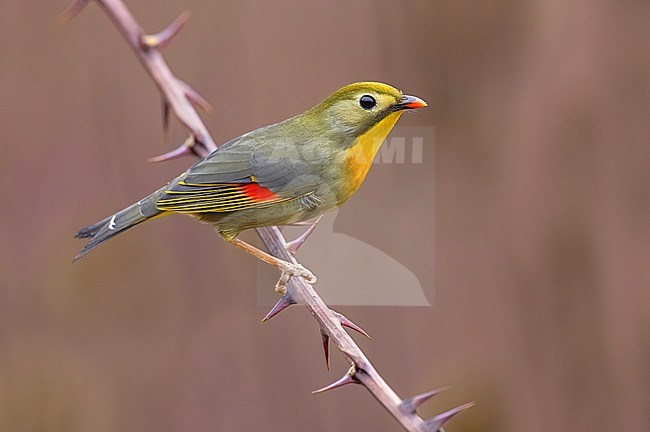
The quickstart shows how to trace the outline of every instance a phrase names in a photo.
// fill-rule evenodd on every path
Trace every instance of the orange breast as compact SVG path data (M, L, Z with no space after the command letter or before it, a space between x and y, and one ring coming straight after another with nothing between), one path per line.
M345 162L345 167L347 174L346 188L348 197L358 190L365 178L371 166L375 154L369 151L365 148L357 144L346 151Z

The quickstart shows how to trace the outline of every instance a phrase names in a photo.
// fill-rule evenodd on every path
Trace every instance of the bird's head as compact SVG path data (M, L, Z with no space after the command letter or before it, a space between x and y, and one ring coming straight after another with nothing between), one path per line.
M338 90L310 111L313 112L325 120L330 130L352 137L358 137L388 117L395 121L405 110L421 108L428 106L422 99L412 96L405 95L399 90L387 84L376 82L360 82L348 85Z

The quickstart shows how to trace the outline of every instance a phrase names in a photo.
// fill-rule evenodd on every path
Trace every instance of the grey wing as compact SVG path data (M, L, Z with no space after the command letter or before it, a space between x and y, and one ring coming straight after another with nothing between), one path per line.
M297 152L280 151L266 148L253 153L251 159L251 165L255 179L261 185L284 197L302 197L315 193L324 180L317 174L320 172L318 162L308 161Z
M184 182L200 185L227 183L232 183L249 182L253 173L250 161L254 150L250 145L246 145L245 136L234 139L220 147L210 155L198 162L188 170L186 175L183 179Z
M185 176L179 178L180 182L171 186L170 191L186 192L190 189L199 191L208 187L237 183L255 183L269 189L283 199L300 198L306 207L312 208L318 205L319 199L315 193L324 180L316 173L321 172L318 161L307 161L305 155L299 151L300 146L286 144L286 142L275 141L268 137L264 140L255 139L254 132L235 139L223 145L213 153L190 168Z

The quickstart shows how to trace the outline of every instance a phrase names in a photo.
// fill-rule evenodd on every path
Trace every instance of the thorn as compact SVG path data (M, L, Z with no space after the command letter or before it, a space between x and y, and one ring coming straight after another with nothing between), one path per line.
M193 153L189 147L182 145L177 148L171 151L164 154L149 158L149 162L153 162L154 163L166 161L176 159L186 155L192 154Z
M370 340L372 339L368 333L366 332L360 327L351 321L346 317L342 314L338 312L332 310L332 311L339 319L341 326L349 328L361 334Z
M425 423L427 427L430 432L436 432L440 430L443 425L453 417L465 410L470 408L474 406L476 402L470 402L465 404L447 411L432 418L426 421Z
M185 82L181 80L179 80L184 92L185 96L194 104L198 106L203 110L208 113L213 113L214 109L210 103L204 98L193 88Z
M312 233L323 216L321 215L314 221L304 233L294 240L287 243L286 245L286 249L290 254L294 255Z
M291 305L296 304L296 302L288 293L283 295L273 307L262 320L263 323L269 320Z
M311 226L312 224L312 222L306 221L300 221L302 222L297 222L284 225L282 226L291 226L295 227L300 226Z
M171 113L170 109L170 105L167 100L164 96L161 101L162 103L163 127L163 136L166 142L170 137L170 130L171 132L170 125L171 127L170 117Z
M153 162L155 163L175 159L187 155L195 153L192 148L195 143L195 138L191 135L183 144L175 149L168 152L164 154L149 158L149 162Z
M143 47L148 48L163 48L167 46L180 31L188 21L192 13L185 11L164 29L156 34L146 35L141 36L141 40L140 41Z
M329 337L330 336L325 333L321 333L324 352L325 356L326 366L327 370L330 370L330 366L329 345Z
M60 17L64 22L70 22L73 18L77 16L90 0L75 0L72 4L65 9L61 14Z
M342 316L341 325L345 327L349 328L361 334L371 341L371 336L360 327L348 319L344 316Z
M430 398L439 394L443 392L451 389L451 387L448 386L439 388L420 394L408 399L402 401L402 408L408 412L414 413L419 406Z
M354 383L358 383L358 381L355 377L356 369L354 364L343 377L333 383L318 390L312 391L312 394L317 394L321 393L341 387L347 384Z

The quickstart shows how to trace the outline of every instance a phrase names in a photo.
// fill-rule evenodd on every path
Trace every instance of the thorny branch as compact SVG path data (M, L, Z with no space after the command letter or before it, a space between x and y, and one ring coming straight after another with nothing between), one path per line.
M286 292L262 321L267 321L290 305L300 304L306 307L318 323L321 332L327 367L329 368L329 345L330 339L351 366L340 380L313 392L319 393L353 383L363 385L408 432L429 432L442 431L442 424L455 415L473 405L468 403L426 420L418 416L416 407L445 389L436 389L402 401L379 374L362 351L343 328L347 327L368 336L362 329L342 315L330 309L321 299L310 284L306 283L303 278L290 278ZM210 109L210 104L188 85L173 74L162 56L162 48L169 44L182 28L189 18L189 14L183 14L158 34L146 34L121 0L95 0L118 28L133 50L139 60L156 84L163 99L164 128L169 126L169 116L172 112L190 135L179 148L150 160L163 161L189 154L202 157L215 150L217 146L195 108L194 104L206 110ZM297 263L293 255L311 231L291 242L287 242L275 226L256 230L271 254L284 260ZM63 13L68 19L77 15L90 0L77 0Z

